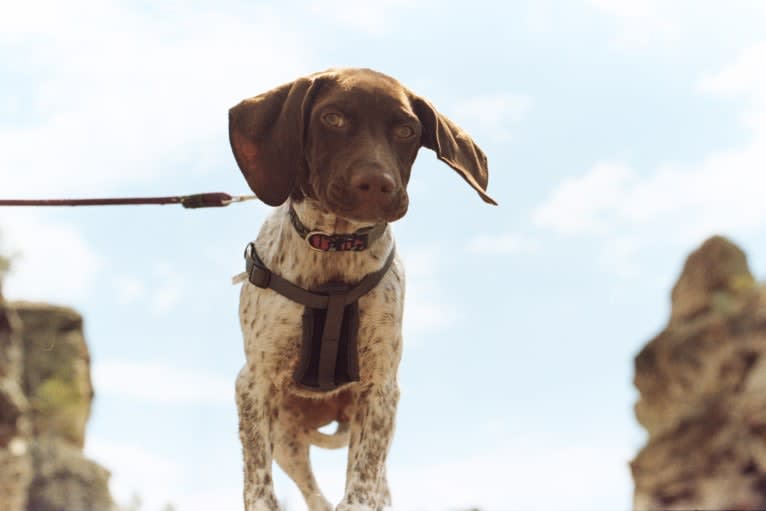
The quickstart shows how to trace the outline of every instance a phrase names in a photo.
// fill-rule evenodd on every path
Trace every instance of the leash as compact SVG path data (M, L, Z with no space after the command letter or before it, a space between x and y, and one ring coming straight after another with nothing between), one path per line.
M98 206L121 205L154 205L181 204L184 208L193 209L212 207L224 207L234 203L256 199L256 195L244 195L234 196L221 192L213 192L179 196L145 197L75 199L0 199L0 206Z

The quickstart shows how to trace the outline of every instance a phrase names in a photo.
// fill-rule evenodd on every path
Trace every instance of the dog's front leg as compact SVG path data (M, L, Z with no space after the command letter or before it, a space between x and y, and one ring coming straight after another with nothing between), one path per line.
M368 384L358 393L355 414L352 418L345 495L336 511L380 511L387 504L388 489L385 479L385 463L393 434L395 416L399 395L397 382L393 379L389 382Z
M269 381L257 381L254 372L245 367L240 373L236 383L240 436L244 458L244 497L245 511L279 511L279 506L274 493L271 470L272 466L273 438L272 431L278 415L277 394Z

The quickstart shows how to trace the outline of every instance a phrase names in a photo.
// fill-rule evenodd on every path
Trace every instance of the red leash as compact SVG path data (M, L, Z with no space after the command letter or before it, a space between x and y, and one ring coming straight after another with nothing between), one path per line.
M211 207L225 207L232 203L256 199L255 195L241 196L232 196L226 193L214 192L180 196L148 197L114 198L72 199L0 199L0 206L93 206L116 205L144 205L149 204L153 205L180 204L185 208L191 209Z

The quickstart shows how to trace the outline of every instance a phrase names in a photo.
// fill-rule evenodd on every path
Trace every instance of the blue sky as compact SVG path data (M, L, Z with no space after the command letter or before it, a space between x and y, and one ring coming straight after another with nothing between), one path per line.
M645 438L633 418L632 357L668 320L670 290L687 253L714 232L729 235L749 253L755 274L764 278L766 246L766 60L766 7L759 1L548 0L467 3L446 1L144 2L73 0L8 3L0 20L0 195L8 197L159 195L208 191L249 192L229 152L226 110L236 102L299 76L333 66L369 66L398 78L470 132L490 158L490 193L501 205L489 207L428 150L422 150L413 171L410 212L393 226L408 272L401 405L389 463L395 510L449 511L476 505L487 511L546 509L628 509L633 491L627 465ZM219 210L189 211L176 207L1 210L2 250L16 254L14 273L7 279L6 294L13 298L48 300L74 306L85 315L97 393L85 450L112 470L114 495L124 503L137 491L150 511L174 501L178 510L240 509L241 475L233 381L244 359L236 315L238 292L229 279L242 269L242 247L254 237L269 208L251 202ZM344 452L317 452L314 461L323 489L337 501L343 492ZM298 493L284 477L277 477L277 494L294 510L305 509Z

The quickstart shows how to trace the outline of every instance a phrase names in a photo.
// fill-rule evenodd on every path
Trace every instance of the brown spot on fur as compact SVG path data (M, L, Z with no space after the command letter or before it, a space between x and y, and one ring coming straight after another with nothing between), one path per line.
M283 402L283 407L291 412L302 428L309 429L316 429L336 421L341 422L347 418L349 409L352 403L353 396L350 390L343 390L333 395L323 399L309 398L287 394Z

